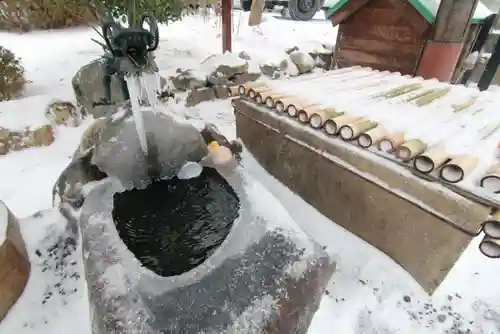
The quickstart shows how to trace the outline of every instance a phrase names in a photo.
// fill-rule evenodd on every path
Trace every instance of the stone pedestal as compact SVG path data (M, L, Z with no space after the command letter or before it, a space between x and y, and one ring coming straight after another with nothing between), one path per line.
M25 245L20 229L18 221L3 202L0 200L0 230L0 259L0 321L4 318L9 310L16 302L23 292L28 280L30 273L30 264Z

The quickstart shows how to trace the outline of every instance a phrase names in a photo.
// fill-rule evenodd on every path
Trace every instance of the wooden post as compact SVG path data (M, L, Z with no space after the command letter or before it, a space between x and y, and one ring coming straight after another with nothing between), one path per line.
M493 52L490 58L487 63L484 71L478 83L478 87L481 92L488 89L496 74L498 68L500 64L500 39L499 39Z
M227 51L232 52L232 0L221 0L221 8L222 30L222 44L223 54Z
M416 74L427 79L435 78L441 81L450 82L459 59L463 46L464 41L470 26L472 18L479 0L441 0L440 6L436 15L436 19L434 23L432 38L428 40L424 48Z

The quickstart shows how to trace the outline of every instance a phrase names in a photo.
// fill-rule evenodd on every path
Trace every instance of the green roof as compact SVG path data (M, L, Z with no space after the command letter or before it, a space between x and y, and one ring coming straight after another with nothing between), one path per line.
M439 6L441 0L407 0L429 23L433 23L436 17ZM472 23L481 23L485 18L493 13L481 2L479 2L475 11L472 21ZM345 5L349 0L326 0L323 6L329 8L325 11L328 18Z

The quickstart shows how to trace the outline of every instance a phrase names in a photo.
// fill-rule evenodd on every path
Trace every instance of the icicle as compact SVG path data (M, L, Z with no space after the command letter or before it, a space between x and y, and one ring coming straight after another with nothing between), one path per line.
M125 78L129 92L133 116L136 129L142 150L143 150L144 154L148 153L147 143L143 117L142 118L141 111L139 101L140 93L140 87L137 83L137 79L136 76L126 76Z
M156 112L157 104L157 96L156 89L157 83L155 74L150 74L144 73L142 77L143 87L145 88L147 97L153 112Z

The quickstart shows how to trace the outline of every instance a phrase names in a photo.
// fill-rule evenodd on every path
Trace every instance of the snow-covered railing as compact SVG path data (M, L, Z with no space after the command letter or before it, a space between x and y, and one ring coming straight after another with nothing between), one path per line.
M402 76L398 73L382 72L360 67L354 67L345 69L307 76L285 81L260 82L240 86L239 94L246 94L252 99L278 112L286 113L298 121L311 127L379 154L394 161L469 192L500 202L500 160L497 155L500 138L500 100L496 91L479 92L477 89L406 76Z
M500 209L500 159L497 154L500 138L500 99L495 88L481 93L475 88L449 84L417 77L403 76L398 73L383 72L361 67L353 67L339 70L299 77L284 81L259 82L238 86L239 94L279 114L287 115L299 123L323 133L332 139L345 141L411 170L414 174L426 180L435 181L462 195L492 208L494 212ZM490 232L482 244L484 254L491 257L500 257L500 240L496 234L492 237ZM494 218L488 224L500 230L500 219Z

